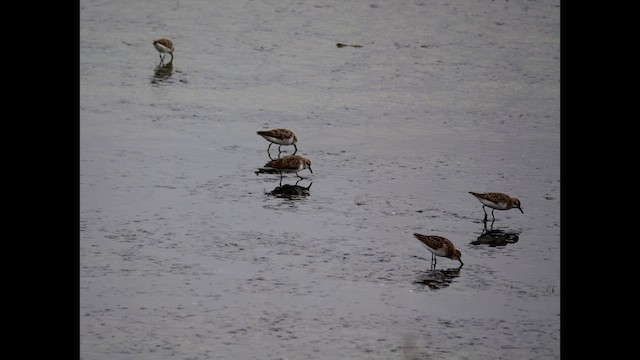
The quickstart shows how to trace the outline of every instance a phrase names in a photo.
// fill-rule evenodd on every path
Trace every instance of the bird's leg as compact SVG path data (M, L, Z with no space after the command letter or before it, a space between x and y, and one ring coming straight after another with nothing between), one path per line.
M171 64L173 60L174 56L173 58L173 53L170 53L171 57L171 59L169 63Z
M283 145L279 145L278 150L279 152L278 157L280 157L281 153L281 146Z
M297 147L296 144L293 144L293 145L295 149L292 155L295 155L297 151Z
M495 209L492 210L493 223L495 220L495 218L494 213Z
M272 144L273 143L270 143L267 150L268 154L270 160L274 160L275 159L271 156L270 152L270 148Z
M483 204L483 209L485 216L483 221L486 222L487 220L487 214L485 208L485 207Z

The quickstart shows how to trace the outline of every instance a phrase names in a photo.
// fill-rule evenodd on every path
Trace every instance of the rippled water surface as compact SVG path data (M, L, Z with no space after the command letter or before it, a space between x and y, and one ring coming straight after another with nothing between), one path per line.
M102 1L80 0L80 354L83 359L556 359L560 358L560 206L559 1L419 1L279 1ZM281 176L255 172L268 161L267 143L256 131L279 127L289 128L298 135L298 154L311 159L313 172ZM435 269L430 268L431 254L411 235L415 232L447 236L461 251L464 264L440 257ZM496 222L483 224L483 207L469 192L501 191L520 198L523 210L495 211ZM175 41L175 61L163 67L151 41L163 36Z

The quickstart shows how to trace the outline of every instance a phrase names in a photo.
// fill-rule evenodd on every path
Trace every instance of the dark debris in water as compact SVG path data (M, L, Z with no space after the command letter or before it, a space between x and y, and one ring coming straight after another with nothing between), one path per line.
M336 46L339 48L346 47L350 47L359 48L363 46L361 45L345 44L341 43L337 43Z

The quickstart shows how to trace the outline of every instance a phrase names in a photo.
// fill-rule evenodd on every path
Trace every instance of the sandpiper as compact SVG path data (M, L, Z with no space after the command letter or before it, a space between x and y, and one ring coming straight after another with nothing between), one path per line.
M164 38L156 40L154 40L153 43L154 46L159 53L160 58L162 63L164 62L164 58L168 52L171 56L170 64L171 62L172 64L173 58L174 47L172 41Z
M297 138L291 130L281 128L263 131L257 131L257 134L261 136L270 142L268 149L269 152L270 148L274 143L279 145L278 148L280 154L281 150L280 149L282 145L293 145L295 149L292 155L293 155L297 152L297 148L296 144L297 142Z
M463 264L461 260L461 252L457 249L455 247L451 241L443 237L435 235L425 235L417 233L413 233L414 237L418 239L422 244L426 246L428 250L432 253L432 267L435 267L437 261L436 256L445 257L455 260L459 261L462 268Z
M492 213L493 221L495 221L494 211L495 209L502 210L506 210L514 208L519 209L523 214L520 201L516 198L510 196L503 193L490 192L486 193L476 193L470 191L469 193L476 197L483 205L483 210L485 213L484 221L487 222L487 214L485 208L487 206L492 208Z
M297 155L288 155L281 158L269 161L264 167L270 169L276 170L282 173L295 173L298 177L303 178L297 173L305 169L309 169L312 174L311 161L304 157Z

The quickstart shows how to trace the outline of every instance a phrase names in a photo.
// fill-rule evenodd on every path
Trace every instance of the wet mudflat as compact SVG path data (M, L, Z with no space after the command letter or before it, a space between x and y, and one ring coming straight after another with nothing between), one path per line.
M560 357L560 226L559 1L399 1L322 1L189 1L84 1L80 1L80 354L83 359L490 359L502 358L555 359ZM255 172L269 161L268 144L256 131L282 127L292 129L298 137L298 154L311 159L313 173L280 175ZM495 211L496 222L484 224L482 206L469 192L501 191L520 198L523 210ZM464 264L440 257L435 270L430 269L431 254L411 235L415 232L445 236L461 250ZM171 66L160 66L153 39L168 37L176 44L175 58ZM294 150L283 145L283 156Z

